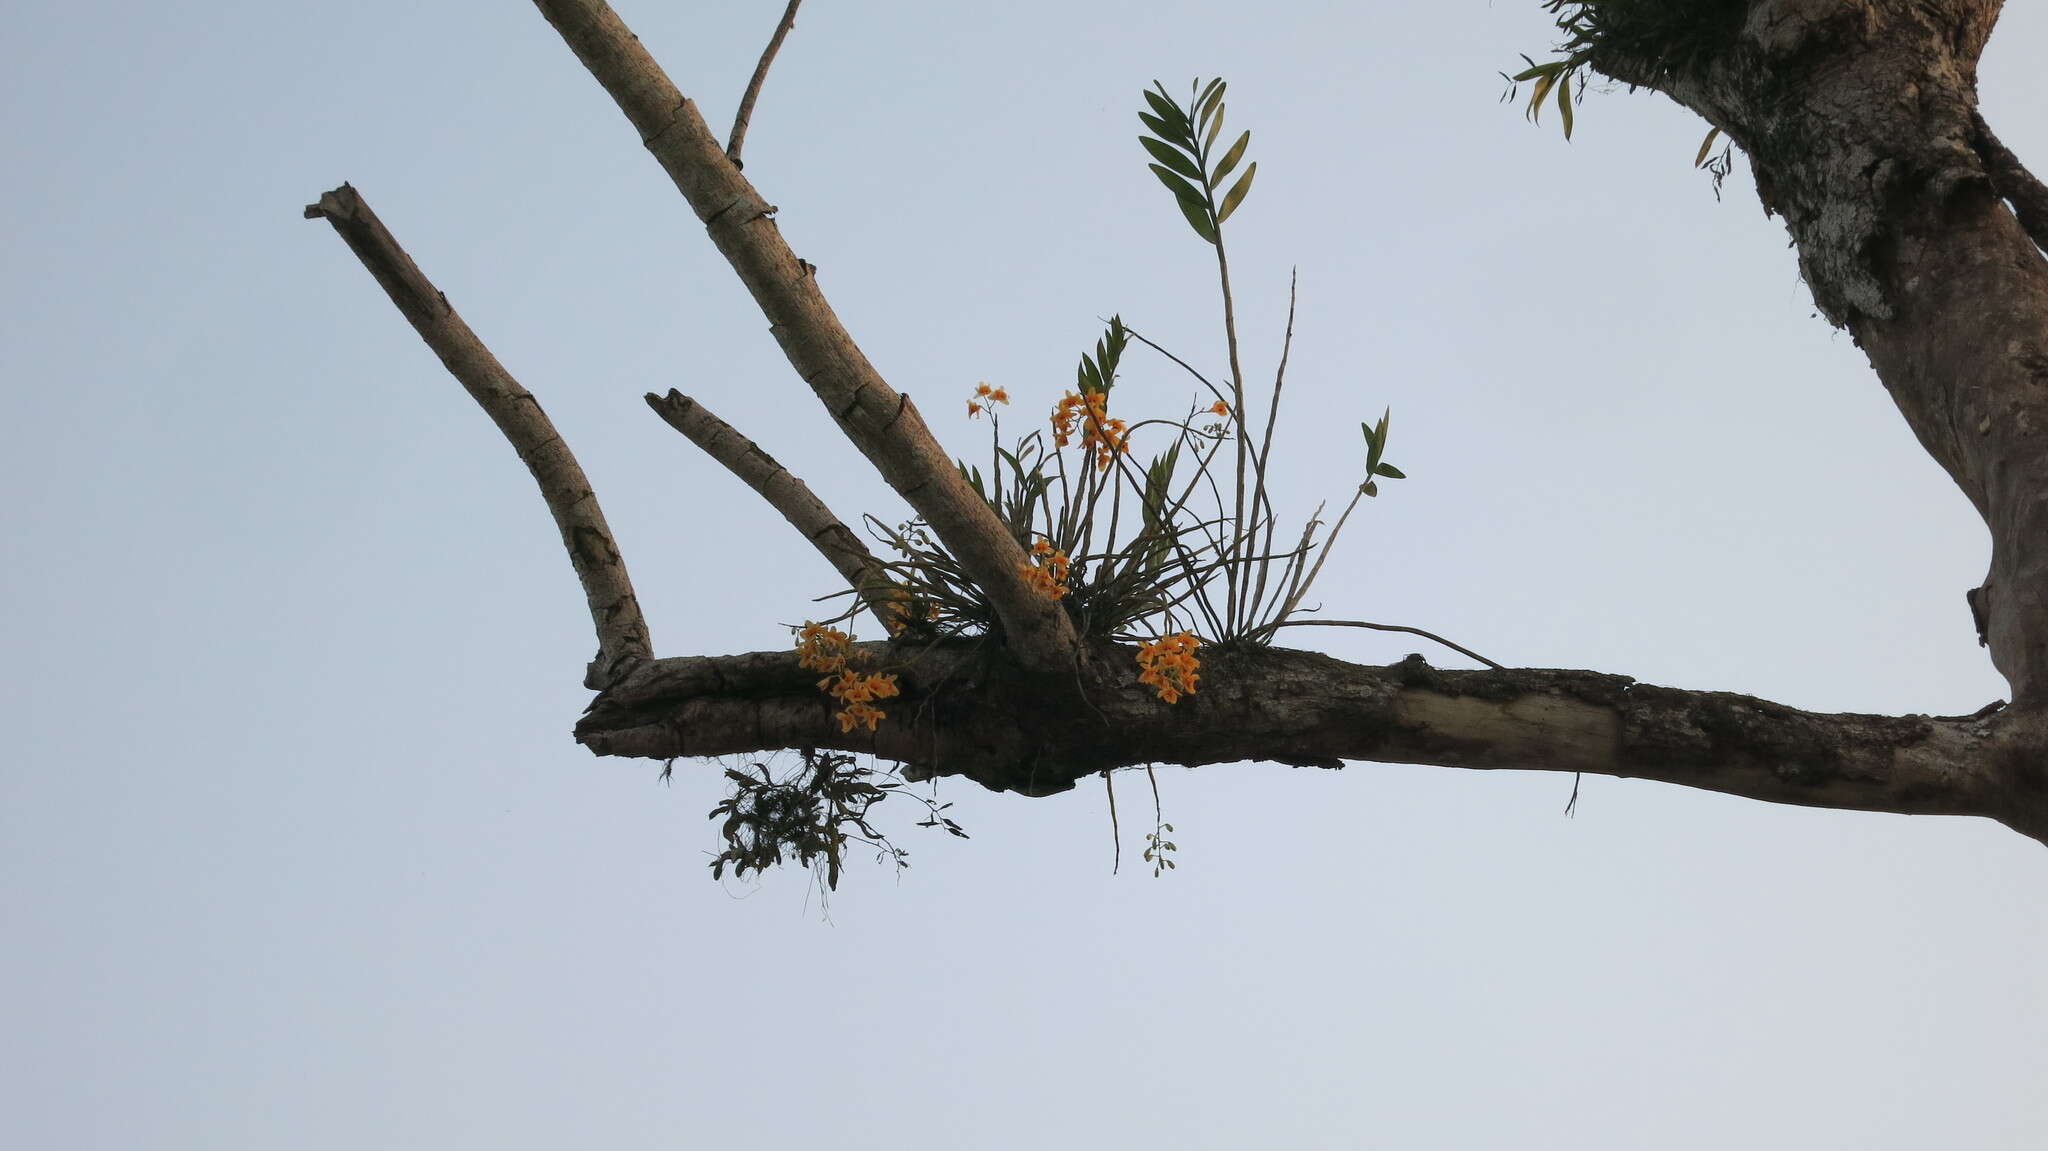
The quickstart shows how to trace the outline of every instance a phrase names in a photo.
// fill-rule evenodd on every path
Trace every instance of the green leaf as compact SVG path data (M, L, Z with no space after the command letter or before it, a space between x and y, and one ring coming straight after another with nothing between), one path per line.
M1376 472L1386 443L1387 430L1390 417L1390 409L1387 409L1375 428L1367 436L1369 447L1367 470L1369 476ZM1376 486L1369 481L1366 485L1368 495L1376 494Z
M1394 479L1403 479L1407 478L1403 472L1391 464L1379 463L1374 470L1376 475Z
M1180 177L1158 164L1147 165L1168 189L1185 205L1199 208L1206 218L1208 210L1207 203L1204 193Z
M1557 101L1565 139L1570 140L1573 128L1573 113L1570 100L1571 83L1569 77L1557 86Z
M1211 81L1195 104L1198 108L1198 123L1206 125L1221 103L1227 85L1220 77Z
M1511 77L1511 82L1519 83L1556 72L1563 65L1565 61L1553 61L1538 65L1534 65Z
M1216 139L1222 128L1224 121L1223 108L1219 104L1216 117L1210 123L1202 146L1205 150L1213 148Z
M1179 136L1167 122L1157 117L1140 111L1139 117L1144 125L1157 136L1167 139L1175 139Z
M1238 138L1214 168L1210 180L1211 187L1219 185L1236 166L1242 158L1248 144L1250 133L1248 129Z
M1157 139L1141 136L1140 142L1147 152L1167 167L1180 174L1197 181L1202 181L1202 170L1181 151Z
M1191 227L1206 241L1214 245L1217 241L1217 234L1215 226L1209 215L1205 205L1195 205L1183 199L1177 199L1176 202Z
M1243 175L1225 196L1217 212L1217 220L1219 224L1229 217L1246 196L1256 174L1257 162L1255 161L1248 166Z
M1163 120L1173 130L1164 134L1169 138L1191 139L1190 127L1185 113L1169 99L1163 95L1147 89L1143 95L1148 104L1159 118Z
M1378 493L1378 488L1376 483L1372 481L1368 481L1363 485L1361 489L1366 496L1371 497L1376 497Z

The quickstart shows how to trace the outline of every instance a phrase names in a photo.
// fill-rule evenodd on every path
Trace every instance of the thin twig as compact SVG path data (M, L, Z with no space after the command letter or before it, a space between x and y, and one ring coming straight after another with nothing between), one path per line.
M1413 634L1433 641L1497 670L1506 670L1504 666L1442 637L1421 629L1403 625L1390 625L1359 621L1331 620L1284 620L1270 625L1268 630L1292 626L1316 626L1353 627L1380 631Z
M772 61L793 25L797 10L802 0L790 0L781 19L760 59L740 102L726 150L727 156L736 167L743 167L741 152L744 137L749 126L753 109Z
M665 421L764 498L830 562L885 627L900 627L902 605L889 598L894 582L853 531L843 524L807 485L746 436L693 399L672 389L665 397L647 393L646 401Z
M598 637L599 653L587 670L585 686L600 690L653 652L647 626L622 557L585 473L532 394L517 382L449 304L350 184L343 184L304 209L305 218L328 220L443 364L486 412L525 462L548 506L583 589Z

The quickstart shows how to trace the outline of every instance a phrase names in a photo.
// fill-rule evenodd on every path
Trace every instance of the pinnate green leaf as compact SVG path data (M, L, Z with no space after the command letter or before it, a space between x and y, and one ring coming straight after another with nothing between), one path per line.
M1157 139L1141 136L1140 141L1145 150L1163 164L1174 171L1197 181L1202 181L1201 169L1183 152Z
M1236 166L1242 158L1248 144L1250 132L1246 131L1237 139L1214 168L1211 178L1211 186L1220 184L1224 179Z
M1225 196L1218 209L1217 218L1218 223L1228 219L1245 197L1251 186L1257 170L1257 162L1253 161L1246 169L1243 175Z
M1164 134L1171 138L1186 138L1192 135L1186 113L1161 93L1147 90L1142 93L1148 104L1159 118L1172 128L1171 132Z
M1182 134L1175 131L1171 125L1160 118L1144 112L1139 112L1139 118L1146 128L1161 138L1172 141L1182 139Z

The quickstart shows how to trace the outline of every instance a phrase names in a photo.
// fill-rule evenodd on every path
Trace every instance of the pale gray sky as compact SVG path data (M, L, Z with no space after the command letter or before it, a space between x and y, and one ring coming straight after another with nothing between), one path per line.
M761 321L624 120L528 4L453 0L320 5L14 4L0 51L7 222L0 234L0 477L7 486L0 706L0 1144L18 1148L1109 1147L2035 1148L2048 1143L2048 852L1988 822L1803 811L1649 784L1588 779L1577 819L1562 818L1568 777L1359 764L1334 774L1253 765L1162 774L1181 870L1114 876L1100 788L1036 802L947 786L971 842L902 829L912 870L855 869L822 923L802 872L721 887L707 876L717 767L595 760L569 742L592 640L575 583L523 468L329 230L298 209L347 178L553 415L603 495L664 655L778 648L833 576L800 540L644 408L641 392L683 388L762 441L847 516L899 511L791 375ZM1966 503L1917 447L1850 341L1823 325L1740 167L1720 204L1690 163L1704 126L1652 95L1592 97L1570 145L1498 103L1498 71L1548 44L1535 0L1430 5L1046 3L1006 5L811 0L756 111L747 167L869 355L966 452L981 428L939 416L978 379L1049 404L1110 311L1214 362L1216 306L1203 252L1143 166L1134 111L1145 83L1222 73L1261 172L1231 237L1250 360L1271 365L1291 264L1302 286L1281 491L1297 515L1356 480L1358 419L1394 407L1393 457L1414 477L1369 508L1323 578L1331 613L1429 626L1508 663L1597 669L1825 709L1959 713L2002 695L1963 608L1988 546ZM721 131L782 3L623 4L620 10ZM2021 154L2048 158L2048 14L2012 5L1984 67L1986 113ZM1411 640L1316 636L1346 658L1397 660ZM1137 357L1125 394L1178 400L1172 373Z

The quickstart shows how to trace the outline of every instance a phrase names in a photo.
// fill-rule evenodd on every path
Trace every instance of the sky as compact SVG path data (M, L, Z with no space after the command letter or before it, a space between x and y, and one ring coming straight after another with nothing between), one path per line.
M902 511L795 378L737 282L612 104L529 5L461 0L311 4L12 4L0 58L6 225L0 232L0 474L9 561L0 571L0 1144L18 1148L1107 1147L2035 1148L2048 1143L2048 851L1986 820L1812 811L1639 782L1590 777L1568 819L1569 776L1363 763L1332 773L1252 764L1159 772L1181 866L1163 879L1134 864L1142 777L1126 776L1121 874L1100 786L1036 801L943 783L967 841L882 813L911 869L854 866L826 905L801 870L743 883L709 877L720 764L596 760L569 739L594 641L573 576L524 468L307 203L348 179L561 428L601 495L664 656L782 648L834 575L776 516L644 408L642 392L682 389L760 441L848 519ZM1205 364L1221 358L1211 266L1136 147L1138 90L1220 73L1260 177L1229 227L1249 373L1271 371L1294 267L1300 301L1275 488L1295 518L1358 481L1357 421L1392 406L1391 458L1412 477L1360 511L1318 588L1328 614L1428 627L1509 665L1589 668L1823 710L1963 714L2003 695L1962 599L1984 574L1989 542L1962 495L1919 450L1852 342L1816 317L1780 224L1763 216L1740 163L1720 199L1691 163L1705 125L1656 95L1591 92L1570 143L1501 102L1501 72L1550 43L1534 0L1413 5L1084 3L811 2L778 60L748 135L747 170L868 356L961 453L983 445L959 403L981 379L1048 407L1111 312ZM621 4L621 13L722 134L781 3ZM1982 66L1986 117L2021 155L2048 156L2048 12L2012 4ZM1133 357L1119 395L1164 410L1187 398L1168 364ZM1344 659L1389 663L1419 648L1410 636L1301 634Z

